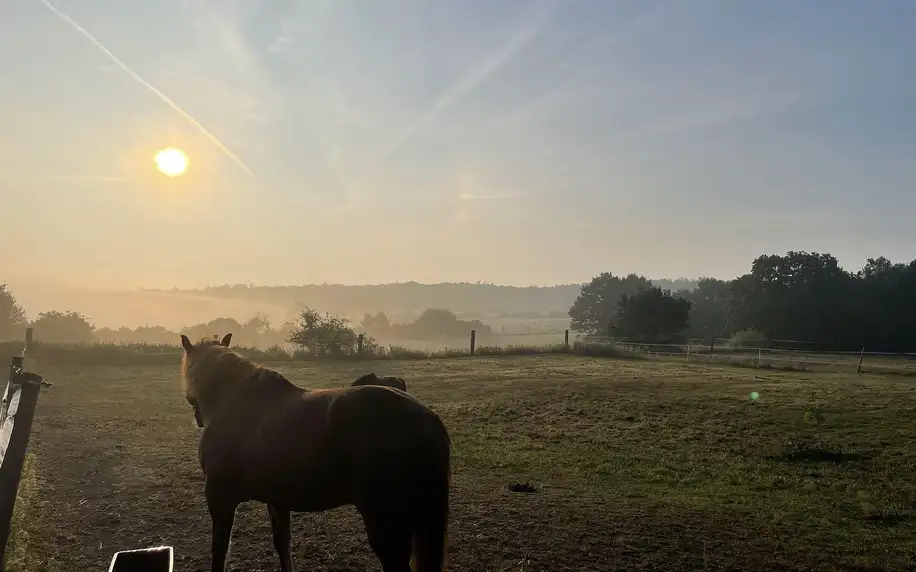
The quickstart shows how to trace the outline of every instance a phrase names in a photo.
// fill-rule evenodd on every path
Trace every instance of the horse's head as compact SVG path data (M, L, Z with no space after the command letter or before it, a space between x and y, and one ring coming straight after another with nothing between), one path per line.
M181 342L185 352L182 358L182 369L185 379L185 388L186 398L193 409L196 423L199 428L203 427L204 423L199 404L199 386L202 380L194 375L196 367L203 364L213 353L211 349L214 346L228 348L232 336L229 332L221 340L204 338L194 345L186 335L181 334Z
M372 372L362 376L353 382L350 386L370 385L374 385L378 383L379 379L374 372Z
M385 376L380 378L373 373L369 373L360 377L351 384L351 386L370 385L377 385L395 388L407 392L406 384L402 378L394 376Z

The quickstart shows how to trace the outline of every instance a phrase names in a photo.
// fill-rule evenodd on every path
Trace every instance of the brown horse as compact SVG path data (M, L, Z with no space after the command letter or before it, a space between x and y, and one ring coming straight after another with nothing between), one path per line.
M354 387L364 385L380 385L395 388L405 392L407 391L406 384L402 378L394 376L377 377L374 373L369 373L359 378L350 385Z
M252 363L229 348L231 333L218 342L205 340L193 345L185 335L180 336L185 351L181 365L187 397L200 427L199 458L205 477L205 497L212 521L212 572L224 570L237 505L250 500L266 503L282 572L292 572L290 520L291 512L318 512L353 504L363 519L371 547L386 572L442 572L445 568L450 479L450 438L440 417L409 394L386 387L375 385L308 391L294 385L278 372Z

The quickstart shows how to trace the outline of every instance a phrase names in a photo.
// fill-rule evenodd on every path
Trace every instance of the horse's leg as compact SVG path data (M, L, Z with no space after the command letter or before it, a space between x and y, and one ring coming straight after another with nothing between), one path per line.
M212 522L211 569L211 572L224 572L234 520L236 506L230 506L211 507L210 511Z
M279 508L274 505L268 504L267 506L270 517L273 536L274 545L280 560L280 566L281 572L294 572L291 556L291 530L290 511Z
M212 523L211 566L211 572L224 572L236 510L239 502L231 501L220 495L209 480L204 487L209 511L211 515Z
M360 510L366 529L370 546L382 565L383 572L411 572L410 563L412 548L412 530L410 522L403 510L379 510L370 506Z

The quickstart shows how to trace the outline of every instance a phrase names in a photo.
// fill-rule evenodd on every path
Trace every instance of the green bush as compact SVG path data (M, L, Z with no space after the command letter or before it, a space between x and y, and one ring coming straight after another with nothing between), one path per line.
M764 334L756 330L751 329L747 329L735 333L729 341L728 346L735 348L746 348L767 347L767 340Z

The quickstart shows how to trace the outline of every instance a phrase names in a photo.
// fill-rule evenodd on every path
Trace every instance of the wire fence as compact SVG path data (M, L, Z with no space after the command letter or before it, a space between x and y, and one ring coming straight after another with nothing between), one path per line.
M603 336L580 336L580 340L585 344L612 345L626 353L656 358L679 359L690 362L717 364L730 364L753 367L802 370L864 371L894 373L916 374L916 353L876 351L866 351L865 347L858 351L845 351L841 350L817 351L767 345L737 347L728 345L728 339L719 344L709 340L691 340L682 344L658 344L644 343Z
M469 332L465 335L422 340L376 340L364 348L362 344L341 358L374 357L396 359L416 359L426 357L517 355L565 353L610 357L615 355L653 359L683 360L688 362L809 371L822 370L916 374L916 353L861 350L857 351L817 351L800 348L804 345L816 346L812 343L783 340L771 340L760 346L734 345L727 339L697 339L678 344L645 343L625 338L583 335L567 330L556 333L527 333L501 334ZM177 344L50 344L38 342L29 349L34 359L65 364L92 365L139 365L172 364L183 352ZM246 356L259 361L283 361L321 358L290 344L268 348L238 347ZM0 343L0 350L5 350L8 344Z

